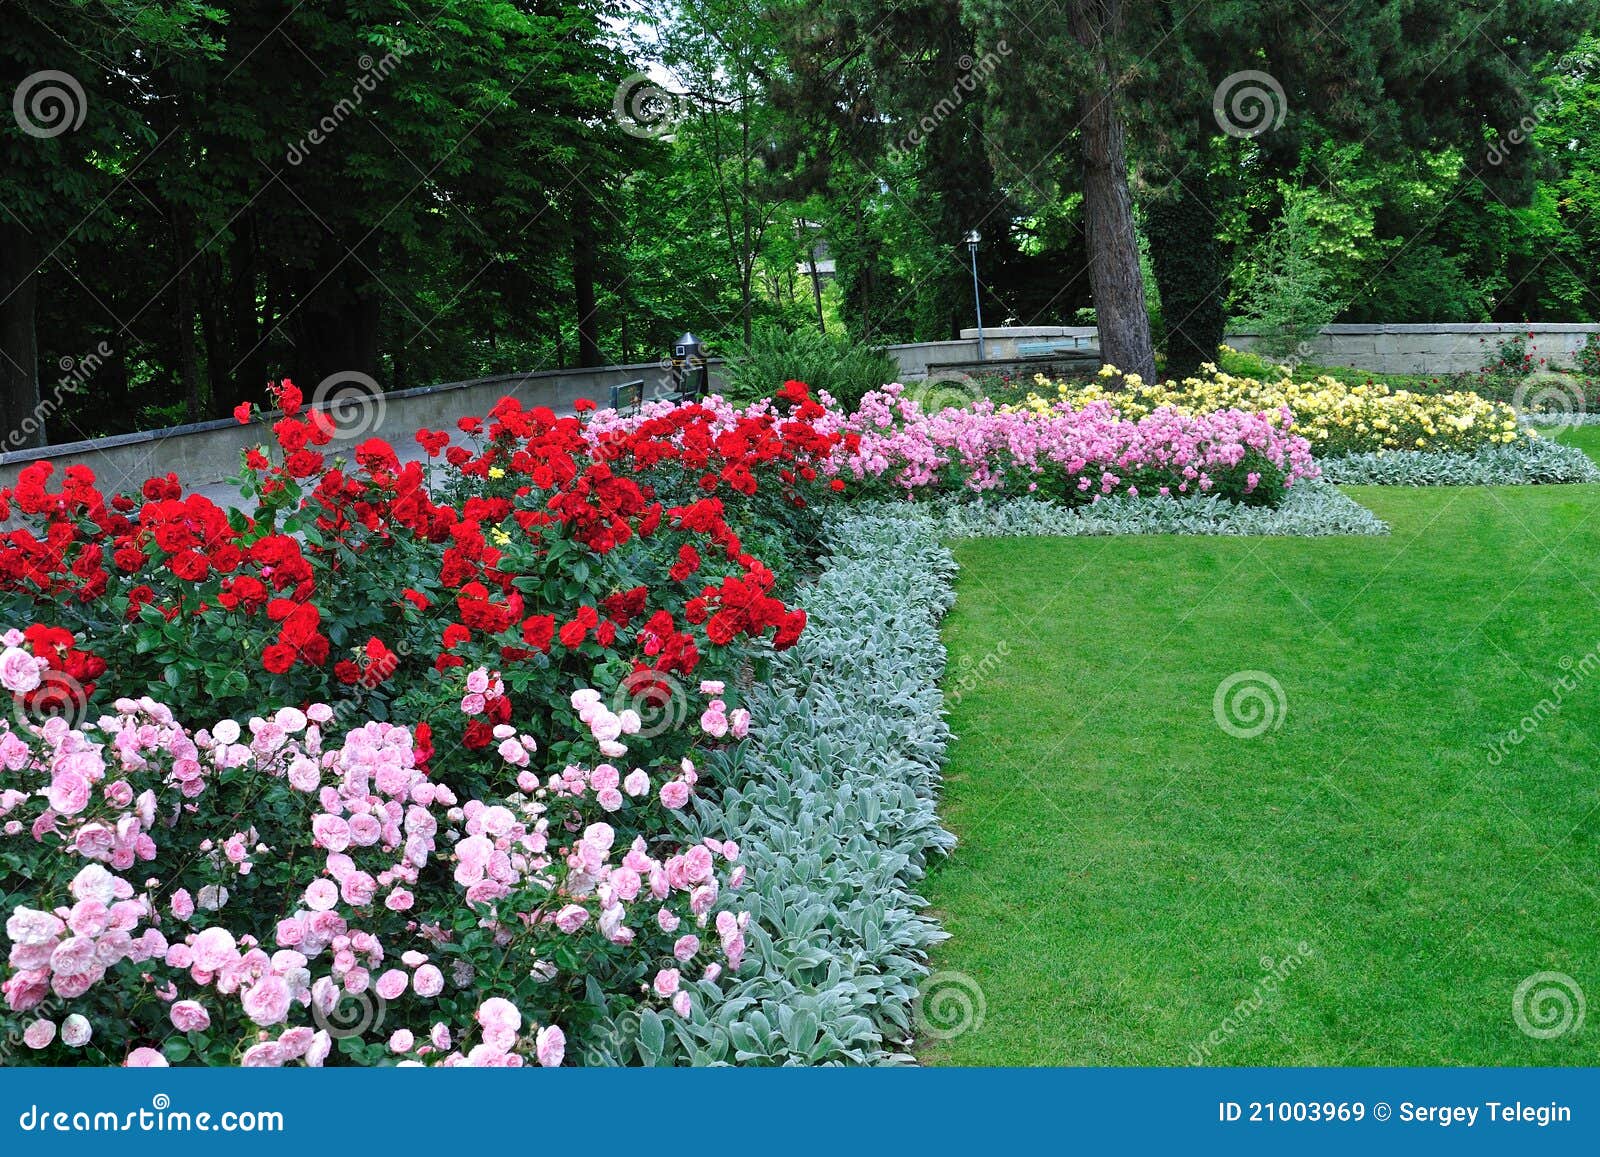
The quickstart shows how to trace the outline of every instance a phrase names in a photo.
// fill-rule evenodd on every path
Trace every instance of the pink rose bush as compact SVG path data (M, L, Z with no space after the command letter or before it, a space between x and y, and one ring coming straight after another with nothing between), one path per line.
M1125 419L1106 401L1075 408L1064 402L1042 412L1000 409L987 400L926 415L897 383L867 394L844 428L857 436L836 454L834 468L859 482L883 482L910 497L933 492L1028 494L1072 504L1091 503L1108 496L1209 495L1254 505L1275 505L1296 481L1318 477L1308 441L1292 433L1293 417L1287 410L1256 414L1232 409L1194 415L1161 408L1136 421Z
M693 1000L678 978L739 971L749 915L734 906L739 848L712 838L681 846L672 814L691 800L699 774L689 755L656 766L638 750L638 716L610 709L587 687L572 695L581 730L559 744L558 768L541 775L532 757L541 745L509 724L495 725L496 749L472 755L475 780L501 785L496 791L461 792L445 769L459 753L432 752L409 727L374 719L348 727L323 703L192 730L168 707L148 697L116 699L113 712L76 725L58 716L36 725L0 720L0 862L6 865L4 1029L23 1040L33 1063L320 1065L332 1062L487 1066L560 1065L597 1015L591 993L688 1017ZM469 713L504 688L495 671L455 672L452 693ZM733 728L732 714L719 696L706 708L708 737Z

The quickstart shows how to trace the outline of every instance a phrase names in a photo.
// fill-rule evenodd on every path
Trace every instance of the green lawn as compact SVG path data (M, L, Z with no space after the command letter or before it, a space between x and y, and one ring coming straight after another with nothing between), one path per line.
M1600 644L1600 486L1444 489L1350 488L1395 529L1386 539L1004 539L960 543L959 600L945 627L954 672L990 672L951 705L954 742L942 812L961 845L933 874L928 897L951 936L934 965L973 978L987 1005L981 1026L924 1050L930 1064L1189 1064L1201 1052L1209 1064L1600 1064L1600 1007L1582 1030L1541 1041L1521 1032L1512 1015L1513 994L1525 977L1548 969L1572 976L1595 1003L1600 997L1600 669L1577 673ZM1212 699L1223 679L1247 669L1276 678L1288 705L1280 726L1252 739L1231 737L1215 720ZM1491 742L1537 711L1569 663L1576 685L1524 740L1492 763ZM1582 430L1571 439L1600 450L1600 430Z

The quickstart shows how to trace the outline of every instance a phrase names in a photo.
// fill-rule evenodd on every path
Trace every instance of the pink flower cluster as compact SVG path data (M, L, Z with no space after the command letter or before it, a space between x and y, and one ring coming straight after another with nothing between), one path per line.
M834 466L859 480L884 479L908 493L956 483L970 491L1037 490L1046 476L1090 501L1117 493L1206 494L1217 490L1220 477L1237 473L1238 490L1250 495L1260 483L1262 469L1273 469L1283 477L1283 488L1318 475L1307 441L1290 432L1293 416L1225 410L1194 417L1163 408L1136 422L1122 419L1109 404L1096 402L1077 410L1061 403L1047 414L1000 410L987 400L966 408L925 415L897 383L867 394L846 427L860 436L855 449Z
M650 997L687 1017L692 1007L683 969L710 983L743 961L748 915L719 905L745 878L736 845L713 840L676 848L665 834L665 817L688 802L697 773L687 757L662 772L574 762L545 778L531 769L538 744L506 723L493 732L514 787L500 797L465 800L431 776L412 729L385 722L362 722L334 745L323 742L335 712L320 704L189 733L162 703L119 699L116 713L76 728L58 717L40 726L0 723L0 758L13 784L0 794L5 836L22 855L34 893L8 913L4 1027L36 1050L80 1046L94 1034L136 1066L167 1063L158 1045L176 1033L216 1042L243 1065L322 1064L330 1057L342 1006L351 1001L388 1009L383 1050L408 1064L561 1065L568 1041L554 1020L565 985L555 962L631 952L656 979ZM604 745L640 728L636 715L610 712L590 690L573 696L588 729L575 743ZM536 1003L489 986L505 982L505 960L518 960L544 994ZM498 676L481 669L465 675L464 711L482 710L481 696L501 693ZM441 1003L451 985L477 999L470 1023L453 1023ZM705 730L723 734L749 722L717 700ZM692 930L714 927L721 943L715 960ZM37 1015L53 993L64 1022ZM137 879L120 873L143 864Z

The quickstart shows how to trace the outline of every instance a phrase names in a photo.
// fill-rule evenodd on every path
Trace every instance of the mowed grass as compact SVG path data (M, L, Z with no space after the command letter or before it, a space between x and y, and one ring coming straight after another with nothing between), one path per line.
M953 744L941 814L961 844L930 878L928 897L952 939L936 953L935 968L968 976L984 995L982 1025L922 1049L929 1064L1532 1065L1600 1063L1600 1007L1581 1029L1540 1040L1519 1029L1512 1000L1523 980L1543 971L1567 974L1591 1003L1600 1002L1600 599L1600 486L1440 489L1350 488L1393 527L1384 539L1000 539L959 543L959 601L946 622ZM1217 723L1213 697L1226 678L1253 670L1277 681L1285 710L1256 738L1233 737ZM1600 450L1600 430L1581 430L1569 440ZM1533 1001L1531 1025L1552 1014L1560 1007ZM1527 717L1533 726L1517 745L1503 739Z

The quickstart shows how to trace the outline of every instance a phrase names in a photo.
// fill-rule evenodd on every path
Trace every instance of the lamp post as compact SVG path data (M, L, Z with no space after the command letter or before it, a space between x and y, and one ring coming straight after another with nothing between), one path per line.
M972 229L966 234L964 239L970 254L974 289L975 307L977 326L978 354L979 362L986 361L985 345L981 307L981 293L976 260L976 255L982 237L977 229Z
M702 343L690 332L686 331L674 342L672 360L675 392L681 396L686 395L690 392L686 387L688 374L698 367L700 372L693 392L695 397L704 397L708 392L708 369L706 365Z

